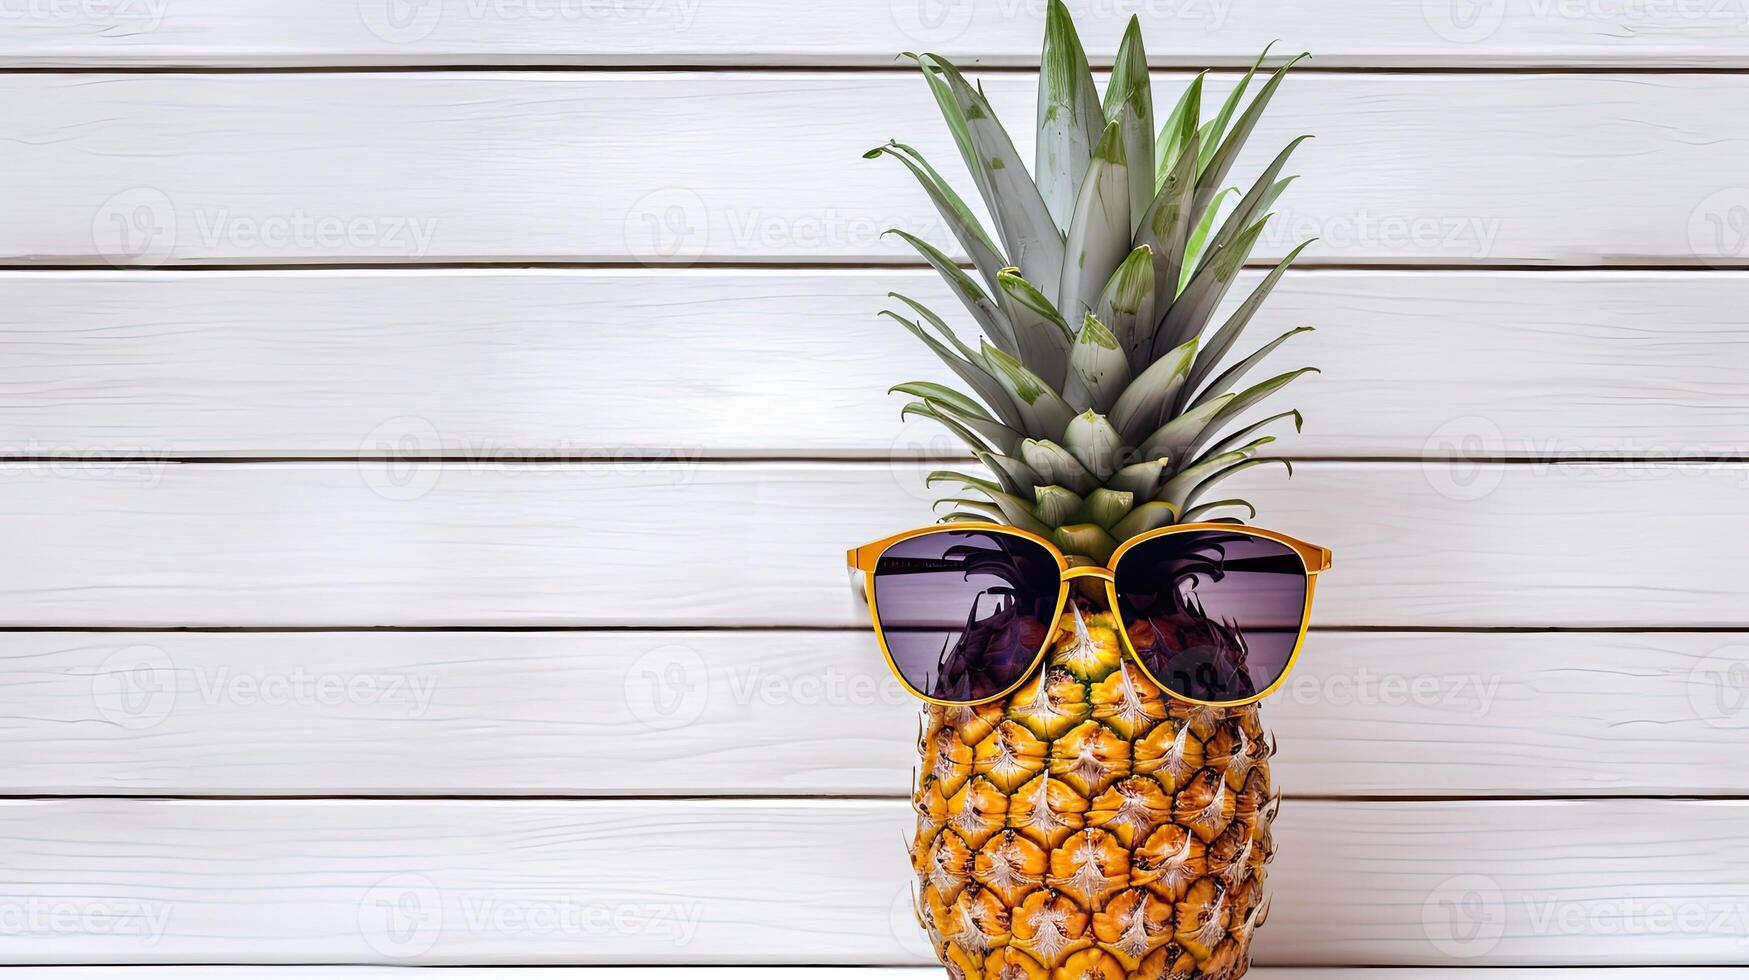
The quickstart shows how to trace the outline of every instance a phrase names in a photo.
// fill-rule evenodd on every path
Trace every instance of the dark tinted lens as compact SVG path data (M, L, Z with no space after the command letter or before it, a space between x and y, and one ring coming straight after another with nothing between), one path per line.
M1299 635L1308 585L1305 565L1295 551L1280 543L1238 531L1187 531L1151 539L1122 554L1114 571L1120 611L1138 654L1153 676L1177 694L1205 702L1230 702L1248 699L1270 687L1284 673Z
M878 560L874 578L874 599L886 645L901 675L919 692L944 702L974 702L994 697L1020 681L1048 638L1060 589L1060 571L1050 550L1025 538L999 532L944 530L915 537L890 546Z

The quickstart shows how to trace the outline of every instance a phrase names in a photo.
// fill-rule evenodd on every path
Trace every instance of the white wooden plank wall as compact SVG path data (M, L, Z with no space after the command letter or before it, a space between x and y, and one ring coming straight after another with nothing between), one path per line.
M121 265L482 262L915 262L915 254L887 229L901 227L950 243L938 215L901 165L861 154L900 133L944 167L955 154L924 84L907 71L557 72L29 73L0 76L14 138L0 144L7 222L0 225L0 257L18 263ZM1749 76L1738 74L1488 74L1309 72L1282 91L1238 162L1238 173L1255 172L1297 134L1316 134L1296 154L1291 172L1303 174L1257 251L1264 260L1318 237L1314 261L1395 265L1742 265L1749 256L1749 235L1734 218L1749 200L1739 160L1749 151ZM1031 71L980 76L995 109L1006 118L1032 118L1037 92ZM1156 78L1163 94L1189 80L1183 72ZM1016 144L1028 158L1032 141L1016 126ZM1225 72L1210 98L1236 80Z
M598 0L503 2L448 0L398 7L389 0L308 0L295 6L230 4L220 0L120 0L114 4L16 5L18 26L0 61L13 66L299 66L566 65L891 66L900 50L938 50L963 63L994 65L1036 65L1045 5L1025 0L954 0L935 6L867 0L802 5L778 0ZM1733 67L1739 65L1749 20L1737 3L1706 1L1660 3L1578 4L1508 0L1478 5L1360 0L1339 4L1287 4L1256 0L1195 0L1099 2L1070 2L1092 60L1109 63L1129 15L1141 15L1150 26L1149 53L1156 64L1177 66L1246 65L1272 40L1316 52L1320 65L1373 67Z
M859 155L892 136L953 160L924 88L893 55L928 48L975 66L1000 110L1029 119L1043 4L1029 0L516 0L338 0L242 5L211 0L16 0L0 12L0 699L0 979L390 980L436 964L459 976L601 977L936 977L905 911L901 837L916 707L884 676L837 565L844 546L928 519L927 459L958 455L940 434L898 420L887 386L940 371L874 314L889 289L937 300L941 289L880 231L940 229L903 170ZM1749 8L1738 0L1655 3L1137 1L1071 4L1101 66L1131 13L1143 16L1160 92L1202 66L1244 66L1271 38L1318 56L1277 100L1249 162L1310 131L1269 257L1321 237L1254 329L1320 326L1277 357L1323 368L1295 388L1307 430L1284 443L1298 474L1252 480L1269 522L1337 549L1302 670L1268 706L1287 803L1258 980L1578 980L1723 980L1749 964L1749 601L1749 387Z

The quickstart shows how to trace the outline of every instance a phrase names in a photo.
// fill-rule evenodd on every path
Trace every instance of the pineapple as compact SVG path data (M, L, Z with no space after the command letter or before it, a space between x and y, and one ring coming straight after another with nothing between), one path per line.
M988 472L938 471L928 482L953 486L943 520L999 520L1051 538L1073 562L1103 564L1122 541L1166 524L1256 515L1249 502L1209 495L1224 477L1268 462L1266 429L1299 413L1253 418L1252 408L1311 368L1240 384L1274 349L1309 327L1289 331L1245 357L1230 357L1241 333L1304 244L1209 329L1290 178L1280 176L1299 139L1280 152L1244 194L1221 189L1240 149L1295 59L1270 76L1247 105L1256 65L1210 119L1203 118L1203 75L1193 80L1157 130L1139 23L1132 18L1101 99L1068 12L1050 3L1038 98L1036 159L1030 175L982 93L941 56L915 55L994 226L994 236L934 168L909 146L894 141L867 154L894 157L914 173L971 260L968 272L932 243L898 231L945 280L982 338L970 345L936 312L902 294L889 314L942 358L965 388L915 381L894 387L911 398L902 414L932 419L962 439ZM1252 934L1265 917L1264 870L1272 855L1271 745L1255 705L1223 710L1172 701L1126 659L1101 591L1076 593L1053 632L1044 667L1010 697L975 707L929 707L924 718L912 859L918 879L917 916L950 975L957 978L1210 978L1230 980L1246 973Z

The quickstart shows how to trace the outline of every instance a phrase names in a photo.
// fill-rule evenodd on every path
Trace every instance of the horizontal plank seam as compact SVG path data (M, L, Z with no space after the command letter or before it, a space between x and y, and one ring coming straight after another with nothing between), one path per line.
M730 466L814 465L824 467L915 465L970 461L973 457L956 455L891 457L872 453L828 456L639 454L547 453L537 445L513 456L500 453L433 455L163 455L147 452L119 454L87 453L73 450L57 455L0 453L0 464L109 467L146 464L213 468L271 465L320 465L385 464L442 466L463 464L508 469L523 467L586 467L594 465L638 464L653 467L706 464ZM1518 467L1677 465L1690 467L1749 465L1748 447L1741 454L1615 454L1599 453L1543 456L1457 455L1432 457L1311 455L1289 457L1293 463L1371 467L1461 463Z
M756 272L775 276L811 272L877 276L895 272L926 272L933 267L902 259L890 263L806 262L698 262L687 264L656 264L637 262L545 262L535 261L402 263L340 262L321 264L233 264L217 263L140 266L100 264L37 264L0 262L0 280L45 277L56 275L123 274L144 279L222 273L293 278L321 272L384 273L415 272L424 274L479 271L509 273L576 272L633 272L679 278L695 272ZM1325 275L1348 277L1442 274L1476 277L1511 275L1533 279L1552 276L1582 276L1601 279L1613 276L1676 276L1688 274L1734 278L1749 276L1749 266L1723 266L1713 263L1650 266L1640 265L1525 263L1501 263L1493 265L1430 262L1398 264L1322 262L1301 259L1292 265L1290 276ZM1261 259L1251 269L1271 269L1275 264ZM971 264L960 264L961 270L976 271Z
M766 802L776 805L799 803L910 803L909 794L717 794L534 794L472 793L412 794L333 793L283 794L172 794L160 793L0 793L0 802L68 802L89 801L253 803L290 802L364 802L394 804L415 804L437 802L577 803L618 804L640 802L665 803ZM1284 791L1283 799L1289 802L1441 805L1456 803L1600 803L1651 802L1749 803L1749 794L1565 794L1541 796L1526 794L1441 794L1394 796L1375 794L1298 794Z
M331 64L243 66L167 61L146 65L7 65L0 56L0 75L86 74L153 75L412 74L435 73L578 73L633 74L681 72L703 74L916 74L916 67L908 64L879 65L820 62L740 64L683 61L642 64L618 64L610 60L544 64L504 63ZM1390 62L1380 55L1380 64L1302 62L1294 71L1303 74L1368 76L1381 75L1749 75L1749 67L1729 64L1632 64L1607 62L1553 63L1527 62L1503 65L1419 65ZM964 57L956 63L974 75L1037 74L1037 63L1012 64L982 63ZM1187 59L1151 62L1151 71L1186 72L1201 70L1207 62ZM1209 70L1214 75L1240 75L1247 67L1233 61ZM1110 70L1110 60L1089 62L1095 70ZM1272 59L1263 66L1268 70L1280 67L1282 62Z
M208 970L269 969L299 972L331 968L374 968L387 976L406 971L430 971L437 980L447 971L524 971L573 972L580 977L609 970L631 969L654 976L684 969L707 980L711 975L759 969L776 976L808 977L815 969L900 971L918 976L940 977L942 968L905 963L868 962L849 966L843 964L745 963L606 963L586 965L506 964L491 960L438 964L385 963L379 960L305 962L301 960L234 962L192 961L128 961L117 963L96 962L72 964L56 961L34 965L24 962L0 966L0 977L8 971L40 971L104 969L114 978L125 980L134 971L186 968L197 976ZM1252 967L1249 976L1292 976L1338 980L1386 974L1411 974L1417 977L1441 972L1466 979L1482 974L1497 975L1502 980L1531 980L1583 970L1606 976L1670 972L1707 980L1724 976L1730 967L1713 966L1646 964L1533 967L1515 966L1474 967L1362 965L1338 966L1272 960Z
M891 261L849 257L841 261L826 259L788 259L780 256L762 260L716 260L688 262L598 261L572 261L517 259L482 261L350 261L258 263L170 263L155 265L100 263L34 263L0 259L0 273L84 272L175 273L204 272L432 271L458 270L695 271L816 271L839 272L861 270L897 271L930 269L928 265L896 255ZM1702 274L1740 274L1749 270L1749 257L1723 257L1706 262L1679 262L1653 256L1639 262L1573 263L1556 261L1488 262L1439 262L1300 261L1291 266L1294 272L1338 271L1347 272L1466 273L1515 272L1557 273L1572 272L1608 273L1683 272ZM1280 260L1258 259L1247 262L1246 269L1273 269ZM972 270L971 264L959 264L959 269Z
M869 627L832 624L780 624L662 625L640 624L596 625L377 625L144 626L27 624L0 626L0 634L59 633L128 634L223 634L246 633L275 634L326 633L801 633L836 634L869 632ZM1749 627L1735 625L1526 626L1340 625L1312 625L1311 634L1489 634L1514 635L1563 634L1605 635L1666 634L1749 635Z

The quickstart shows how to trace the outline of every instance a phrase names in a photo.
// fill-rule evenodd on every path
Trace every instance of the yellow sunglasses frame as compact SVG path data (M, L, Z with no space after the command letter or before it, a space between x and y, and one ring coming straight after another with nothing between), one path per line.
M1114 551L1107 566L1074 565L1051 540L1017 527L993 522L962 521L911 529L847 551L847 563L853 571L862 573L862 591L868 605L875 634L889 669L906 690L923 701L942 706L976 706L1000 700L1022 687L1038 670L1050 648L1050 635L1016 683L995 695L975 701L949 701L933 698L916 689L899 671L880 625L874 575L880 557L894 544L933 533L977 531L1011 535L1044 546L1057 561L1061 583L1052 620L1052 633L1066 606L1074 580L1091 577L1103 581L1112 613L1118 621L1122 646L1144 675L1173 699L1192 704L1225 708L1250 705L1272 694L1284 684L1301 653L1308 628L1318 574L1332 567L1332 551L1275 531L1222 522L1196 522L1165 526L1129 539ZM1305 568L1307 585L1300 626L1290 658L1277 679L1266 690L1236 701L1215 702L1189 697L1162 682L1148 669L1129 636L1120 611L1113 569L1128 549L1170 535L1208 530L1243 533L1287 545L1301 560Z

